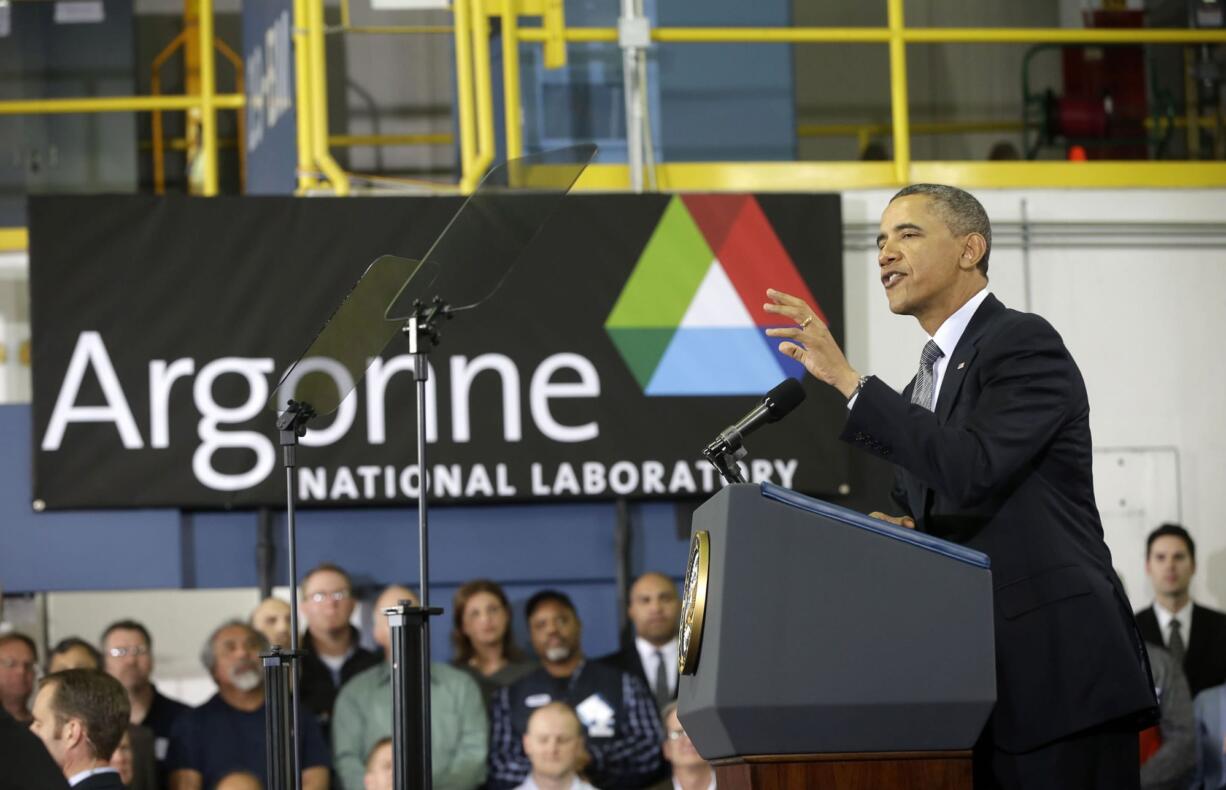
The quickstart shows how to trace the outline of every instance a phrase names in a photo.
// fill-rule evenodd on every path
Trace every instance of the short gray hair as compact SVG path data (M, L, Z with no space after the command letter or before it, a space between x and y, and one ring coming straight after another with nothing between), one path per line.
M216 627L210 634L201 651L200 658L202 663L211 676L216 662L214 643L221 632L227 628L239 627L257 638L263 650L268 648L268 643L266 637L247 622L240 619L231 619Z
M986 244L985 251L977 266L986 279L992 239L990 221L986 212L982 205L973 195L959 188L946 185L921 183L906 186L891 198L891 203L900 198L912 195L923 195L932 199L938 213L953 233L958 236L976 233L984 237Z

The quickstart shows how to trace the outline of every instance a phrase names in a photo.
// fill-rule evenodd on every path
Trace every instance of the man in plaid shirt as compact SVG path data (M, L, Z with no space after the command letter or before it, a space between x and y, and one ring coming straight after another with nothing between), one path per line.
M520 785L532 770L523 748L523 737L532 711L554 701L562 701L574 708L584 728L586 746L592 760L585 772L592 784L604 789L649 787L661 770L663 732L654 698L641 680L610 665L586 660L580 647L581 624L572 602L563 592L545 589L528 601L526 613L533 646L541 662L540 668L496 694L491 715L492 724L488 786L496 790L505 790Z

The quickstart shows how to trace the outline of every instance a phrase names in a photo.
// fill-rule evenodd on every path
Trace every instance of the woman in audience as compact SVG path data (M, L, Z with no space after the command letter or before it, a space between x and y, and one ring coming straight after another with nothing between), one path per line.
M455 592L453 610L454 616L452 665L469 672L478 681L488 706L496 690L514 682L533 670L536 663L527 659L514 643L510 627L511 609L507 598L501 587L493 581L480 579L465 583Z

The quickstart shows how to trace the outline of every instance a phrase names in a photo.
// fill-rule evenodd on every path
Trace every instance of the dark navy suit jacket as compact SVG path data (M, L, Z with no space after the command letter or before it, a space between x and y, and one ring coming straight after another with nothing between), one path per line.
M1156 721L1157 707L1146 655L1106 546L1092 486L1089 406L1083 378L1057 332L1041 317L1008 309L992 295L979 306L946 366L934 413L910 403L910 384L901 396L875 377L867 380L848 418L842 439L896 464L895 499L922 531L981 550L991 557L994 595L998 701L990 724L995 746L1009 752L1025 752L1079 731L1123 718L1141 725Z

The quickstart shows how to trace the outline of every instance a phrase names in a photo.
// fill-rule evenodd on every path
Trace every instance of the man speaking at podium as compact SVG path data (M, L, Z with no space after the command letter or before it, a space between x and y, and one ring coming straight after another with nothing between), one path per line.
M998 703L975 749L975 788L1116 789L1139 788L1138 731L1157 711L1145 653L1112 565L1093 494L1088 400L1081 374L1058 334L1042 317L1008 309L986 289L991 230L985 210L973 196L953 187L923 184L906 187L893 197L882 216L878 238L880 276L892 313L913 316L930 337L921 354L919 372L901 395L880 380L854 370L814 311L801 299L772 290L766 309L794 321L796 326L766 332L784 340L778 348L849 399L849 415L841 438L896 465L894 497L903 516L872 515L980 550L991 557L994 594Z

